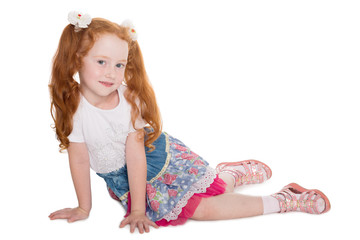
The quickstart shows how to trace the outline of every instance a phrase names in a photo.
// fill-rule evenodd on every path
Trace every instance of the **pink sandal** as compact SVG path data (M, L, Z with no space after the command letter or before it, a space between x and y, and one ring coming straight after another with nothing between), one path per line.
M277 198L278 202L279 200L281 213L285 212L298 211L298 208L302 212L313 214L321 214L325 213L330 210L331 206L329 200L324 193L318 190L314 189L309 190L302 187L295 183L291 183L283 188L281 191L270 196ZM301 194L299 200L295 194ZM325 201L318 201L322 199ZM322 205L325 204L325 207Z
M217 165L216 170L218 174L223 172L231 174L235 179L235 187L248 184L252 184L261 183L271 178L272 172L270 168L265 164L259 161L255 160L246 160L238 162L224 162ZM236 166L243 166L245 170L246 174L233 167ZM247 166L250 164L251 167Z

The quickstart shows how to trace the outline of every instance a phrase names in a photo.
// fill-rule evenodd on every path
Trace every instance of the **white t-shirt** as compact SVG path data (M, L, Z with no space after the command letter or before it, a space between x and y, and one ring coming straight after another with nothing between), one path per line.
M128 134L135 131L135 130L131 122L131 106L126 100L123 94L127 86L121 85L118 90L119 98L120 100L118 106L110 110L103 110L92 105L81 95L79 106L73 118L73 128L72 132L68 137L70 142L85 142L87 146L89 154L91 167L95 172L102 173L107 173L119 169L125 165L125 145ZM146 124L140 116L135 123L136 129L143 128Z

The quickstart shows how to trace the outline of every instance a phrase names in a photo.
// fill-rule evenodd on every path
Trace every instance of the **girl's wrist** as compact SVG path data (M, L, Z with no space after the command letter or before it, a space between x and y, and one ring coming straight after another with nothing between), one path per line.
M145 208L143 209L137 208L135 209L131 209L131 213L138 213L145 214L146 210Z
M91 201L78 201L78 207L87 212L91 212L90 211L92 207L92 205Z
M91 207L86 208L84 207L79 206L78 209L82 212L88 215L89 215L91 208Z

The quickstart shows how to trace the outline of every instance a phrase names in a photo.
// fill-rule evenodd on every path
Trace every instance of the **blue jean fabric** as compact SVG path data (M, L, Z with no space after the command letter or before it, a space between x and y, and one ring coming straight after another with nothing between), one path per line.
M158 139L152 144L156 147L154 151L148 152L149 149L146 146L147 176L146 203L147 203L146 212L147 216L153 221L159 220L176 206L179 201L189 190L191 185L195 183L204 176L207 170L208 163L199 156L193 152L179 140L171 136L166 133L162 133ZM109 173L96 173L104 179L108 186L120 200L123 206L127 209L128 205L128 199L129 185L126 165L124 167Z

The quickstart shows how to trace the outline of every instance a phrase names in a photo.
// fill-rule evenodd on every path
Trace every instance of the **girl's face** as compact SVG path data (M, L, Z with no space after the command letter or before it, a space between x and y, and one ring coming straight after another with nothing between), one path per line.
M112 97L117 97L117 90L124 79L125 68L126 66L128 54L128 43L113 34L104 34L94 44L94 45L83 59L82 66L80 70L79 69L80 84L81 91L85 98L92 104L96 106L102 105L105 102L115 98Z

